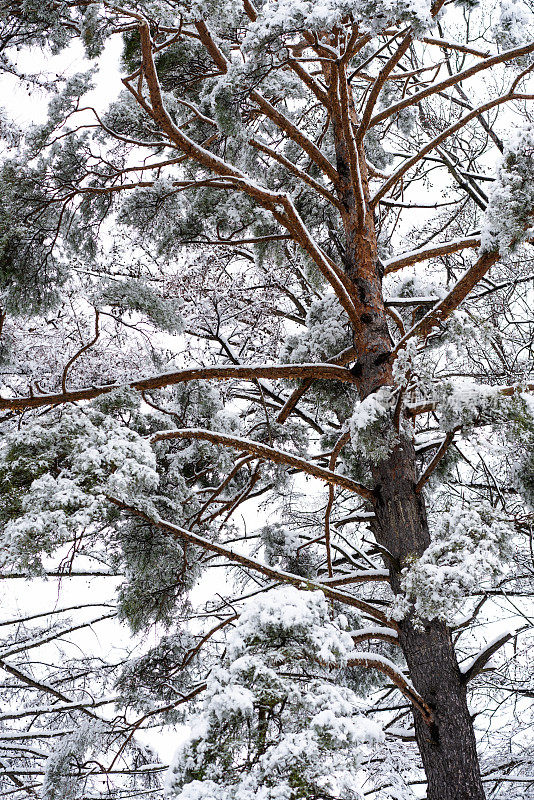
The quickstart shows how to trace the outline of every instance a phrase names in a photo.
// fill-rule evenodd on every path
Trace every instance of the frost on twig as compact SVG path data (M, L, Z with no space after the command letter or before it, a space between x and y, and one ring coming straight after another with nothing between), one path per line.
M506 147L495 181L492 185L481 238L483 251L499 250L503 254L513 251L522 243L534 235L534 125L529 123L516 131Z
M432 534L432 542L419 559L415 557L403 566L401 584L404 594L398 595L392 610L392 618L399 620L412 613L417 624L421 624L421 620L431 620L436 618L447 621L460 609L467 596L475 589L503 573L510 548L511 532L509 525L495 519L491 509L483 507L464 508L460 506L441 514Z

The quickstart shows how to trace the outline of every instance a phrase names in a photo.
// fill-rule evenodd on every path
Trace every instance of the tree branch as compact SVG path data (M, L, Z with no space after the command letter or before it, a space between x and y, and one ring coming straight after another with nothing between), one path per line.
M372 127L397 113L405 108L415 105L425 98L442 91L476 74L497 64L513 60L527 54L534 52L534 43L532 43L521 47L512 49L490 57L481 62L458 73L440 82L418 92L390 106L376 115L370 120L369 127Z
M182 370L158 375L124 384L111 384L89 387L52 394L32 395L22 398L0 398L0 410L20 411L33 408L41 408L45 406L93 399L102 395L126 387L142 392L196 380L230 380L239 379L255 381L259 378L284 379L335 380L342 382L355 383L355 379L348 370L333 364L318 364L277 365L267 366L260 365L240 366L229 365Z
M430 247L406 252L394 258L384 261L384 274L389 274L403 268L423 261L457 252L467 248L475 248L480 246L480 236L472 236L461 239L457 239Z
M406 342L414 336L426 337L432 329L444 321L454 312L469 293L489 270L499 259L499 251L490 251L483 253L471 267L464 274L445 298L438 303L414 325L398 343L394 351L395 356L401 350Z
M531 95L513 94L509 93L486 103L478 107L450 126L429 142L414 155L397 168L370 201L373 208L384 196L404 175L409 169L420 161L425 155L467 124L469 122L477 117L482 113L491 109L503 103L519 99L531 99Z
M385 625L396 630L397 626L393 621L389 620L385 614L366 602L350 595L332 588L322 583L271 567L251 558L236 552L224 546L160 519L154 519L145 513L117 498L107 496L108 501L125 511L144 520L150 524L171 534L176 539L188 541L204 550L215 553L225 558L230 562L238 564L282 583L289 584L303 590L320 590L325 596L342 604L357 608L375 619L379 620Z
M158 432L150 437L151 444L158 441L177 439L197 439L223 445L237 450L250 453L260 458L266 459L274 463L290 466L330 484L336 485L349 490L369 500L373 497L371 490L349 478L318 466L302 458L255 441L228 435L205 429L178 429Z
M395 664L385 657L371 653L363 653L359 654L352 654L346 666L362 666L376 669L389 677L397 687L410 701L420 712L426 724L429 725L433 722L433 713L428 705L411 684L398 670Z
M492 656L508 641L529 626L525 626L517 630L506 633L500 636L492 642L487 645L470 663L468 667L462 669L462 682L466 684L473 680L476 676L482 672L485 666Z

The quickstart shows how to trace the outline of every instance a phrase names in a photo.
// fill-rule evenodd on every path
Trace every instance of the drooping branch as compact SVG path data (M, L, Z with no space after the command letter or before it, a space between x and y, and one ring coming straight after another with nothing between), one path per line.
M254 559L236 552L225 546L177 526L167 521L155 518L115 497L107 496L108 501L123 510L170 534L176 539L188 541L204 550L218 554L224 558L230 563L236 563L246 568L279 582L292 585L303 590L319 590L327 597L348 606L356 608L373 618L381 621L383 625L396 630L397 625L382 612L367 602L322 583L271 567Z
M266 459L274 463L289 466L324 481L329 484L337 485L355 493L368 500L372 499L373 495L368 488L347 477L318 466L302 458L256 441L233 436L205 429L175 429L177 430L161 431L149 437L151 442L176 439L197 439L223 445L239 451L251 453L259 458Z
M60 637L81 629L87 628L98 622L116 618L117 616L116 612L111 612L92 619L86 622L70 626L60 630L55 630L52 634L47 634L25 642L19 645L15 645L1 652L0 653L0 659L5 659L22 652L26 652L31 649L44 645Z
M14 677L23 684L26 685L50 695L56 699L60 700L70 708L76 707L79 708L80 712L93 719L101 720L102 718L90 709L95 706L91 704L77 706L76 702L47 682L43 682L39 681L29 674L20 669L19 667L9 663L4 658L0 658L0 668Z
M15 618L0 621L0 627L20 625L27 622L32 621L36 619L58 615L74 610L78 610L97 607L104 607L115 608L113 604L103 602L101 603L86 603L63 607L53 609L25 616L19 616ZM5 575L2 574L1 578L4 579Z
M509 631L498 637L481 650L479 654L466 665L462 670L462 681L466 684L473 680L477 675L481 673L487 663L494 654L505 644L512 638L525 629L524 627L518 630Z
M428 705L411 684L399 670L393 662L382 656L375 654L374 653L351 653L347 666L362 666L376 669L389 677L397 687L410 701L420 712L427 725L431 724L433 720L433 715L432 711Z

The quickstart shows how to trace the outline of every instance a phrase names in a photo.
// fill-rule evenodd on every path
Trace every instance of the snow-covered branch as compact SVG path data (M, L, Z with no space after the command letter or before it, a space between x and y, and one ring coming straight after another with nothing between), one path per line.
M126 384L112 384L88 387L58 393L42 394L31 394L25 397L0 398L0 409L17 411L93 399L125 387L142 392L197 380L256 380L260 378L296 380L335 380L351 383L356 382L350 371L334 364L323 364L283 364L273 365L253 364L245 366L226 365L188 369L163 373L150 377L132 381Z
M351 479L292 454L252 440L229 435L205 429L177 429L175 430L161 431L149 437L151 442L175 439L198 439L226 446L243 452L247 452L275 463L289 466L331 484L339 486L355 493L366 499L372 499L372 493L366 487Z

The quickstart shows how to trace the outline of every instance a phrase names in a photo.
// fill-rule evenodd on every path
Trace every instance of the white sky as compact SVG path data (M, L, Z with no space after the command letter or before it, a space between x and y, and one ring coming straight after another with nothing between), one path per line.
M19 127L24 128L29 124L43 122L46 118L47 105L50 97L44 90L27 89L19 79L9 74L1 74L0 79L0 105L4 107L12 119ZM45 57L41 50L35 48L19 52L16 65L23 74L39 74L41 78L51 81L67 77L75 73L86 71L91 65L85 57L81 44L77 40L58 55ZM83 100L94 105L96 109L104 110L123 88L117 66L122 49L122 42L119 36L110 39L98 61L98 73L95 80L95 89L86 95Z

